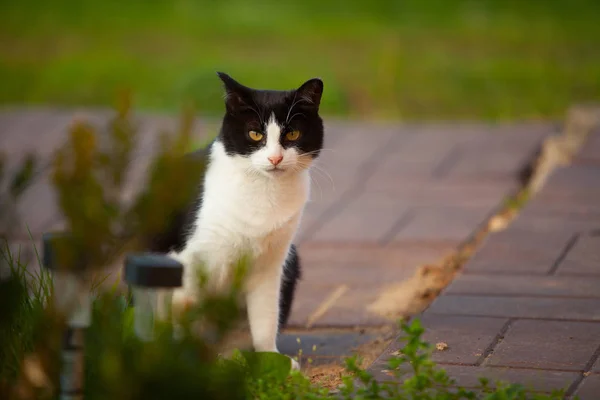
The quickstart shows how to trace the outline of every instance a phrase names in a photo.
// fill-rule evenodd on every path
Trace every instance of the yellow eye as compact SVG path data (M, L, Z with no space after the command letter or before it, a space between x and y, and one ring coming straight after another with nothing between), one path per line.
M293 141L297 140L300 136L300 131L295 130L297 131L292 131L287 133L286 135L286 139L292 141Z
M264 136L262 133L254 131L249 131L249 136L251 140L256 141L260 141L263 137Z

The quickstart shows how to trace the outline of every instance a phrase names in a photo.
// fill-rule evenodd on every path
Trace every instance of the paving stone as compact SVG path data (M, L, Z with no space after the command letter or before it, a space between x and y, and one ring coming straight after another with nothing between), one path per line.
M24 150L22 149L32 146L28 143L37 134L39 129L44 127L44 122L55 114L55 110L45 109L38 109L25 112L17 112L12 118L8 118L5 126L6 132L2 136L2 151L10 154L14 154Z
M20 222L16 233L20 238L24 238L28 237L30 233L37 237L49 227L50 223L61 215L58 206L58 200L53 186L48 175L50 171L46 171L43 176L36 180L31 186L26 189L19 202L17 211L20 219Z
M582 371L591 358L594 352L600 345L600 323L580 322L518 320L511 325L503 339L495 348L490 358L486 359L486 364L492 366L523 367L541 369L549 369Z
M278 337L278 349L284 354L292 356L300 356L303 364L307 364L316 365L335 362L339 363L345 358L351 356L356 349L360 346L378 339L380 335L367 333L353 332L329 332L325 331L301 332L286 331Z
M337 305L345 310L347 316L343 318L342 325L353 325L364 315L352 309L361 310L377 298L388 285L395 285L408 279L414 275L418 266L435 263L452 250L451 245L432 245L421 243L408 243L387 247L346 244L307 242L298 247L303 269L303 277L300 283L297 298L302 301L295 303L291 318L296 326L304 326L310 316L325 299L343 285L347 287L344 297L333 304L332 311L317 322L324 325L331 324L331 319L336 319ZM363 297L350 301L345 297L368 291L374 295L367 298ZM369 313L368 319L379 325L383 322L380 318L373 319Z
M585 234L579 237L559 266L557 272L558 275L581 274L600 275L600 230L598 234L593 236Z
M585 377L574 394L574 396L578 396L578 400L597 400L600 393L600 375L591 375L586 377Z
M405 223L394 237L393 241L414 240L453 241L457 244L467 239L490 214L490 207L433 207L429 208L423 207L414 211L414 215Z
M401 220L408 209L392 197L367 192L363 192L340 211L332 219L328 221L312 236L313 240L330 241L373 242L381 242L400 219Z
M596 189L600 187L600 165L568 165L570 166L560 167L554 170L549 177L545 185L545 190L550 191L558 192L576 190L585 190Z
M431 134L425 134L417 133L407 136L398 137L390 144L388 153L378 162L373 176L367 181L367 188L378 188L397 187L398 178L409 184L416 181L427 181L435 178L438 165L442 165L448 159L453 158L453 149L465 139L455 135L444 135L442 131Z
M598 358L594 364L591 370L592 372L596 373L600 373L600 358Z
M501 179L511 180L518 179L521 169L532 155L519 152L514 152L512 147L506 148L501 148L494 152L487 151L487 144L485 149L477 147L465 146L457 150L456 158L456 162L452 165L444 172L444 176L450 179L466 179L481 180L490 179L503 180Z
M537 392L550 392L554 390L566 389L578 378L579 374L575 372L559 371L533 370L512 368L490 367L456 366L454 365L440 365L446 370L450 377L454 378L459 386L470 388L474 388L478 386L480 376L490 379L490 386L495 386L495 383L499 381L515 384L521 384L529 390Z
M447 349L442 351L435 350L432 355L432 359L437 363L470 364L475 364L481 359L487 347L493 344L496 337L508 320L499 318L473 317L425 314L420 319L425 331L422 339L433 345L442 342L448 345ZM404 344L400 342L393 342L382 358L386 360L390 353L399 349Z
M365 306L374 302L378 297L380 290L377 288L353 288L344 293L324 314L315 321L314 327L349 327L372 326L388 326L390 321L366 310Z
M457 385L467 389L473 389L479 387L479 377L490 379L490 387L494 387L497 381L521 384L531 391L548 393L554 390L566 389L580 376L578 372L534 370L527 369L492 367L483 367L456 365L450 365L440 364L439 367L445 370L451 378L455 379ZM377 364L370 369L377 380L384 382L393 382L396 380L384 372L385 365L381 364Z
M550 127L538 128L522 126L513 126L511 131L490 135L482 134L458 147L455 158L456 162L452 164L444 174L449 179L472 179L477 180L493 178L498 180L518 178L522 169L530 160L539 147L544 137L548 136L551 131ZM493 147L494 151L490 151Z
M378 286L382 284L402 281L412 276L415 272L418 266L435 263L454 249L451 245L439 245L423 243L406 243L393 246L367 246L307 242L299 247L299 254L302 261L304 279L323 285L337 286L343 283L357 287Z
M311 239L314 232L321 227L331 209L337 207L343 207L344 200L343 199L344 194L340 194L338 199L335 200L316 202L309 201L305 207L302 217L300 221L300 226L295 239L296 244L299 244Z
M353 183L357 181L364 181L365 177L371 173L368 164L372 157L376 160L386 152L386 144L397 134L390 130L379 133L369 133L354 130L347 133L342 140L337 143L334 149L324 149L316 165L322 174L328 175L336 186L345 186ZM369 134L369 140L365 140L365 134Z
M429 308L427 312L438 314L472 315L477 316L505 317L568 320L600 321L600 299L551 298L524 297L477 296L467 295L454 295L450 296L442 296L436 299Z
M366 134L370 137L377 135L383 138L388 138L397 136L414 134L414 126L395 123L397 122L348 120L341 118L329 117L324 119L325 137L325 143L323 147L327 149L335 150L344 146L355 149L357 144L366 144L362 140ZM353 144L348 142L353 140Z
M596 221L600 226L600 186L591 190L572 190L561 192L552 192L543 190L530 200L526 206L527 212L534 214L559 216L565 219L591 219Z
M74 113L49 111L37 113L28 118L24 116L22 120L17 121L22 129L8 136L8 142L3 144L1 152L5 154L5 165L7 177L12 177L21 169L26 158L34 155L34 169L32 179L29 184L29 188L37 182L49 169L54 152L66 141L68 132L68 125ZM0 182L0 193L8 189L9 182L7 178L5 183Z
M576 156L574 162L584 164L593 164L600 165L600 129L596 129L595 131L591 132L586 141Z
M366 185L365 190L375 193L381 192L394 197L411 206L428 207L480 207L492 210L500 205L502 199L516 187L514 182L508 185L496 182L474 183L462 180L449 181L445 179L423 180L416 179L407 181L399 174L390 175L387 180L375 173ZM402 185L398 184L399 179L402 179Z
M521 276L517 278L513 275L495 275L463 274L456 278L443 292L447 295L465 294L515 296L573 297L589 297L600 298L600 278L563 276Z
M556 214L540 214L528 204L525 208L520 211L517 217L505 231L502 231L507 234L511 234L511 232L519 231L525 233L536 234L540 233L545 234L558 234L571 236L597 228L600 222L592 218L573 218L566 213Z
M139 118L137 122L138 130L138 138L137 144L132 153L132 160L128 169L126 181L124 188L123 198L127 201L132 199L145 187L147 180L150 167L160 151L161 141L161 136L165 133L168 137L172 137L178 133L179 121L171 116L163 115L146 115L142 118ZM205 128L206 124L202 121L196 119L191 129L193 143L202 144L210 139L209 132Z
M303 278L299 282L296 289L295 299L292 305L292 308L288 322L289 327L305 328L311 316L332 292L333 288L325 286L317 286L314 281L308 280Z
M14 127L26 114L30 112L30 110L20 108L1 106L0 109L0 138L2 138L1 144L7 145L8 141L14 138L9 138L9 134L15 131Z
M572 238L572 233L568 232L536 233L527 231L512 229L489 235L483 244L465 266L465 272L490 273L516 273L545 274L550 271Z
M46 168L26 190L22 195L19 201L17 212L22 220L17 233L19 237L24 238L28 237L30 232L35 236L41 234L60 214L55 191L50 178L51 168ZM88 122L98 130L98 137L102 135L103 127L107 120L107 113L100 111L97 112L81 111L73 114L70 121L80 120ZM55 151L62 145L67 137L68 129L64 124L69 122L65 118L55 122L59 125L53 125L55 137L47 143L46 157L50 154L49 150Z

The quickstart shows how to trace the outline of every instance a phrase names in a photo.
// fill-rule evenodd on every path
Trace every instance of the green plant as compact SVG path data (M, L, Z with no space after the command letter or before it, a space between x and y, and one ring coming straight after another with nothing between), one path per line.
M230 291L216 295L210 294L172 321L158 323L155 341L143 342L133 332L133 310L129 298L118 290L116 282L109 290L95 290L92 324L87 330L85 344L85 395L86 399L273 399L324 399L333 397L329 390L316 386L300 372L290 370L290 360L281 354L235 351L230 358L219 354L229 332L235 328L241 315L238 300L247 264L243 258L239 263ZM186 201L203 165L190 165L183 154L188 150L190 118L184 118L183 127L174 139L164 139L161 152L151 167L147 188L130 204L123 204L119 195L135 141L134 129L129 120L129 102L123 101L112 124L106 148L99 147L94 130L85 124L77 124L71 132L70 140L55 158L53 179L69 230L75 238L63 250L61 262L65 267L76 267L83 259L93 271L115 260L119 251L143 248L142 236L160 231L168 221L169 213ZM55 397L59 383L61 338L65 328L65 316L53 306L53 283L46 271L29 277L27 267L5 242L0 248L0 260L9 266L10 275L0 282L0 303L8 312L0 314L0 399L51 399ZM379 382L367 371L358 367L356 357L346 360L347 373L337 396L347 399L382 399L415 400L442 399L446 400L482 398L487 400L558 399L562 394L534 395L517 385L500 384L493 388L485 381L472 391L460 387L430 360L431 346L422 340L423 329L417 319L410 324L402 323L404 347L390 358L388 367L394 378L392 382ZM173 193L168 184L176 176L179 193ZM85 274L81 277L92 291L91 278ZM131 240L132 244L121 246L123 238ZM202 329L198 329L196 322L202 321ZM189 176L189 181L180 179L182 175Z
M290 371L289 359L281 354L237 351L228 359L217 355L215 339L208 340L192 333L190 324L184 329L185 335L178 339L173 339L173 324L167 323L159 326L156 340L149 343L141 342L133 332L133 313L127 298L114 289L98 294L93 304L93 322L86 335L86 399L161 399L167 397L177 399L197 398L312 399L324 399L333 397L327 390L314 385L300 372ZM523 386L498 383L494 388L484 379L473 391L458 387L443 369L437 368L430 358L432 346L421 339L424 329L416 318L410 323L401 323L403 347L388 360L388 369L394 375L390 381L380 382L365 370L358 367L357 359L353 357L346 359L346 374L338 395L345 399L372 399L423 400L436 399L453 400L464 399L513 400L536 399L541 400L562 399L562 391L547 395L530 393ZM0 328L2 349L10 348L12 357L5 359L1 377L5 388L8 380L14 381L21 359L41 342L52 343L36 334L36 328L49 320L43 315L44 304L51 289L51 281L45 276L39 276L39 295L31 297L23 294L22 290L2 291L4 300L22 312L18 331L5 329L6 320L1 320ZM214 321L236 321L235 290L228 295L211 297L191 312ZM24 265L16 263L12 284L22 288L27 285ZM225 336L229 327L225 326L216 340ZM211 316L210 310L221 310Z
M557 391L549 395L537 394L529 391L521 385L498 382L494 387L490 386L489 381L482 378L478 387L468 390L457 385L456 381L448 376L447 372L437 367L431 359L432 345L422 340L424 329L418 319L414 319L410 324L402 322L399 326L405 335L399 339L406 343L397 353L392 355L388 361L388 367L394 378L394 382L379 382L369 373L357 367L356 360L352 358L347 360L347 370L357 377L360 385L356 385L353 377L345 377L342 393L346 399L378 399L382 398L404 400L446 400L475 399L490 400L561 399L565 396L562 391Z

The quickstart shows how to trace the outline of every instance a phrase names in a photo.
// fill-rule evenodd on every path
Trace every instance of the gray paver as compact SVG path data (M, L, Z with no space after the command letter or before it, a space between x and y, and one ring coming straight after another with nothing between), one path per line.
M490 235L465 266L465 272L514 274L513 273L544 274L549 272L573 237L573 233L565 232L538 233L525 230L511 229Z
M571 218L567 213L553 214L540 214L528 203L519 213L517 217L504 232L506 235L516 231L527 232L534 234L555 234L572 236L579 233L591 230L598 226L600 222L591 218Z
M489 207L437 207L433 208L420 208L415 211L415 216L408 221L393 238L394 241L411 240L453 241L457 244L467 239L489 215L491 211Z
M368 287L364 288L354 288L345 292L339 298L316 322L313 326L334 327L349 327L372 326L388 326L390 321L378 315L368 311L365 306L375 301L378 297L381 288L373 287Z
M597 400L599 396L600 392L600 375L591 375L584 378L574 395L579 397L579 400Z
M600 234L592 236L588 234L580 235L577 240L566 256L558 266L557 275L580 274L591 274L600 276Z
M491 384L500 381L524 385L529 390L540 392L550 392L554 390L567 389L580 375L575 372L536 370L512 368L502 368L444 365L443 367L448 373L452 377L457 380L457 385L473 388L477 386L479 377L484 377L489 379Z
M336 215L328 221L312 236L313 240L326 241L330 240L356 242L378 242L384 239L388 233L409 209L397 201L399 200L387 196L364 192L346 206Z
M566 189L570 189L579 191L582 190L597 189L600 185L600 166L590 165L578 165L576 164L563 167L557 168L548 179L546 186L547 190L558 191Z
M586 141L585 144L575 159L574 162L578 163L600 165L600 129L596 129L595 131L591 132Z
M354 332L299 332L287 331L278 337L278 348L282 353L290 355L298 355L301 351L301 355L306 358L325 357L336 357L338 358L350 356L354 350L361 345L368 343L378 338L379 335L366 333Z
M493 275L463 274L455 279L445 290L445 295L464 294L519 296L569 297L589 297L600 298L600 278L564 276L520 276L516 280L514 275Z
M595 373L600 373L600 358L598 358L592 367L591 371Z
M574 191L560 192L556 195L542 192L528 203L524 211L524 215L554 216L555 217L559 216L566 220L571 221L595 222L596 225L600 226L600 188L597 190L585 192L579 191Z
M551 124L500 125L490 124L438 124L416 125L341 123L327 122L326 145L314 173L313 202L308 205L300 234L300 255L304 262L304 279L300 282L290 324L302 327L337 288L344 285L348 289L315 321L315 326L389 325L388 321L366 311L366 306L378 298L382 291L412 275L418 266L437 262L470 234L515 186L522 164L536 148L543 137L554 129ZM47 175L41 177L27 193L20 206L35 234L63 226ZM125 198L131 198L143 184L143 176L151 157L157 150L156 132L160 126L172 124L175 119L168 116L139 115L135 118L143 122L141 144L136 149ZM0 120L10 122L0 130L35 123L26 112L14 118L1 113ZM487 328L482 331L476 354L504 319L489 318ZM85 112L95 123L106 122L111 111ZM467 323L477 318L448 316L445 321L460 321L478 331L476 327ZM449 353L443 353L443 358L463 348L457 342ZM441 324L442 332L455 332L453 326ZM203 131L200 127L198 135L201 139ZM463 359L472 361L472 355Z
M429 308L428 312L439 314L471 315L484 316L567 320L600 321L600 299L549 298L529 297L474 296L470 295L454 295L452 296L443 296L436 299Z
M513 368L482 367L458 365L450 365L440 364L439 367L444 369L451 378L455 379L457 385L468 389L473 389L479 386L479 377L490 379L490 386L494 386L497 381L522 384L530 390L538 392L550 392L554 390L567 389L580 375L579 373L563 371L551 371ZM391 377L385 369L385 364L377 364L372 369L375 378L381 381L393 382L397 379Z
M420 320L426 329L423 339L434 345L441 342L448 344L448 349L441 351L434 351L432 358L434 362L443 363L475 364L481 359L488 347L494 343L496 337L508 320L500 318L470 317L445 315L426 315Z
M583 371L591 356L600 344L600 323L578 322L518 320L513 323L501 342L497 345L490 358L486 360L486 364L492 366L524 367L531 368Z

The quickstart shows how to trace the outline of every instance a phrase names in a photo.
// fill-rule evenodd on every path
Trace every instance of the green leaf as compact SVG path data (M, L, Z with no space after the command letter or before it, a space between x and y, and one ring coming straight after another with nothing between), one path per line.
M291 370L291 359L285 355L273 352L254 352L244 351L242 353L247 362L250 369L250 373L256 378L266 379L268 378L280 381L285 381Z

